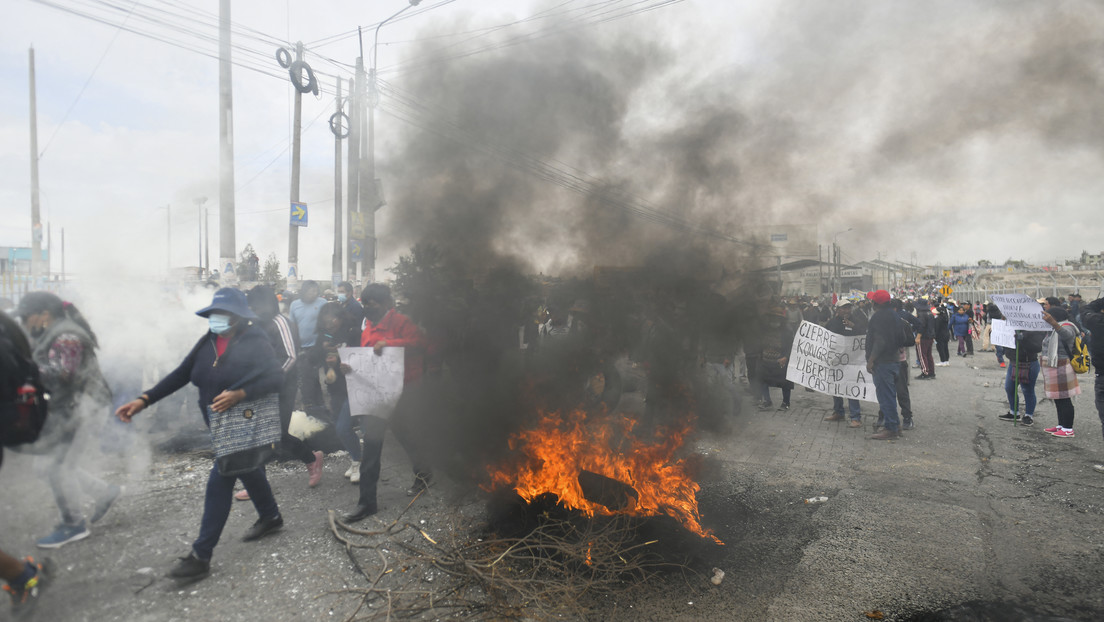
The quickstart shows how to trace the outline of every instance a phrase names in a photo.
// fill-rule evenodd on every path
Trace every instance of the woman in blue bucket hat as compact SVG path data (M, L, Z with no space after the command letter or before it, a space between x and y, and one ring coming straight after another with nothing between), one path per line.
M209 412L223 412L244 400L252 400L278 392L282 384L282 375L268 339L263 330L253 324L257 317L249 307L243 291L228 287L217 290L210 305L195 313L208 319L209 330L203 335L177 368L139 397L118 408L116 416L128 423L134 415L185 386L189 381L199 389L199 409L206 423L210 425ZM242 539L246 541L256 540L280 528L284 523L262 466L242 475L225 477L213 463L207 483L203 515L199 533L188 556L181 558L167 575L173 579L200 579L208 574L212 555L230 513L235 482L239 478L250 495L259 517Z

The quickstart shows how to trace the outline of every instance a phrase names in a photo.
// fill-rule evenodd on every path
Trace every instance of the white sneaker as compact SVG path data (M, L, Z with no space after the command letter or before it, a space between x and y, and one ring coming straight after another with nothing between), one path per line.
M1096 464L1092 467L1095 471L1099 472L1104 473L1104 464Z
M344 477L351 478L354 474L359 472L359 468L360 464L359 462L353 461L350 466L344 474Z
M361 478L360 474L359 469L351 473L350 480L352 484L358 484Z

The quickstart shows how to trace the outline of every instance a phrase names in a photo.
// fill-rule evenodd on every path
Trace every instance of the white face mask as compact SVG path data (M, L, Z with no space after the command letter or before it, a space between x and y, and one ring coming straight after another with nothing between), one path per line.
M232 327L231 316L223 313L211 313L208 318L210 331L217 335L221 335L229 331Z

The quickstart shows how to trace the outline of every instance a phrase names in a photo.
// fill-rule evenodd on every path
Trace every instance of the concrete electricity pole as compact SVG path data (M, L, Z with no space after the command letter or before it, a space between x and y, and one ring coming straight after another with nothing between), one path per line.
M198 277L202 280L203 276L204 262L203 236L204 230L204 206L207 201L207 197L198 197L193 200L197 208L197 252Z
M220 237L220 264L223 279L231 283L236 282L235 263L235 220L233 127L231 63L230 0L220 0L219 31L220 139L219 223Z
M300 203L300 167L301 133L302 95L301 89L295 87L291 176L290 203ZM298 280L298 232L299 226L295 224L289 224L288 265L288 287L294 286ZM295 57L297 61L302 61L303 45L299 41L296 45Z
M38 280L42 276L41 255L41 250L42 227L40 215L39 178L38 163L39 159L37 133L37 120L34 51L30 47L29 54L30 127L31 173L31 203L32 237L31 260L31 275L36 289Z
M334 191L334 246L331 269L333 286L336 290L337 283L342 280L342 254L343 234L342 217L343 213L342 196L342 157L341 148L342 132L347 130L342 122L342 97L341 78L337 78L336 83L335 114L331 117L331 130L334 134L335 140L334 160L335 164Z

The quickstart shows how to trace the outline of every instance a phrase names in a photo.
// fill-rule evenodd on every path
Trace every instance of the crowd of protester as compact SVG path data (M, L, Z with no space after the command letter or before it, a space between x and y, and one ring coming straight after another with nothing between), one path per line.
M865 368L872 378L879 406L871 440L892 440L915 427L908 388L913 366L919 370L914 380L937 381L937 368L949 366L951 339L960 358L991 351L1006 374L1007 409L998 419L1034 425L1038 376L1058 412L1057 425L1045 431L1061 439L1074 437L1074 398L1081 390L1072 364L1079 340L1090 345L1097 374L1095 405L1104 424L1104 339L1091 339L1092 334L1104 335L1104 298L1083 305L1078 295L1040 300L1051 331L1015 331L1014 347L992 344L992 321L1002 319L999 308L988 301L954 301L928 292L894 296L884 289L850 297L781 297L762 287L728 299L700 290L680 301L673 288L632 300L608 295L601 305L585 297L551 300L532 296L510 303L491 294L465 301L463 330L456 330L457 310L443 301L431 306L440 312L412 318L399 310L390 287L373 282L358 292L346 281L323 293L316 282L305 281L297 296L260 285L245 292L227 286L216 291L210 304L195 312L209 324L175 369L114 412L124 423L190 383L199 389L198 409L205 422L238 404L270 396L278 402L282 449L306 466L308 487L320 484L325 456L288 432L293 410L300 409L331 423L351 462L343 475L358 487L357 500L341 519L354 523L379 512L377 493L385 432L391 431L406 451L414 474L407 495L421 494L434 483L434 452L419 432L419 418L429 409L422 387L441 382L447 367L457 395L473 399L478 380L512 367L504 352L513 351L528 375L526 384L551 401L583 403L601 412L631 411L647 422L684 398L684 386L700 380L717 390L726 413L739 410L741 380L760 409L776 409L772 389L779 389L777 410L789 410L795 385L787 376L787 363L799 324L807 320L843 336L865 336ZM40 548L56 548L91 535L89 528L104 516L124 490L79 468L90 434L81 424L92 419L84 411L105 409L112 397L96 359L97 335L76 307L47 292L24 295L12 317L2 314L6 384L15 386L28 380L9 373L20 356L31 362L52 398L46 427L31 451L39 453L60 514L59 525L36 542ZM251 501L258 517L242 540L255 541L281 528L284 522L263 465L227 476L215 462L208 476L199 531L190 551L168 571L171 578L204 578L235 499ZM352 413L345 376L352 370L339 354L343 347L363 347L381 356L386 348L404 348L403 392L390 418ZM29 607L48 578L47 566L31 557L17 559L0 551L0 574L16 608ZM834 396L825 420L863 429L861 402ZM95 511L87 518L80 513L83 499L92 499ZM15 399L6 385L3 400Z

